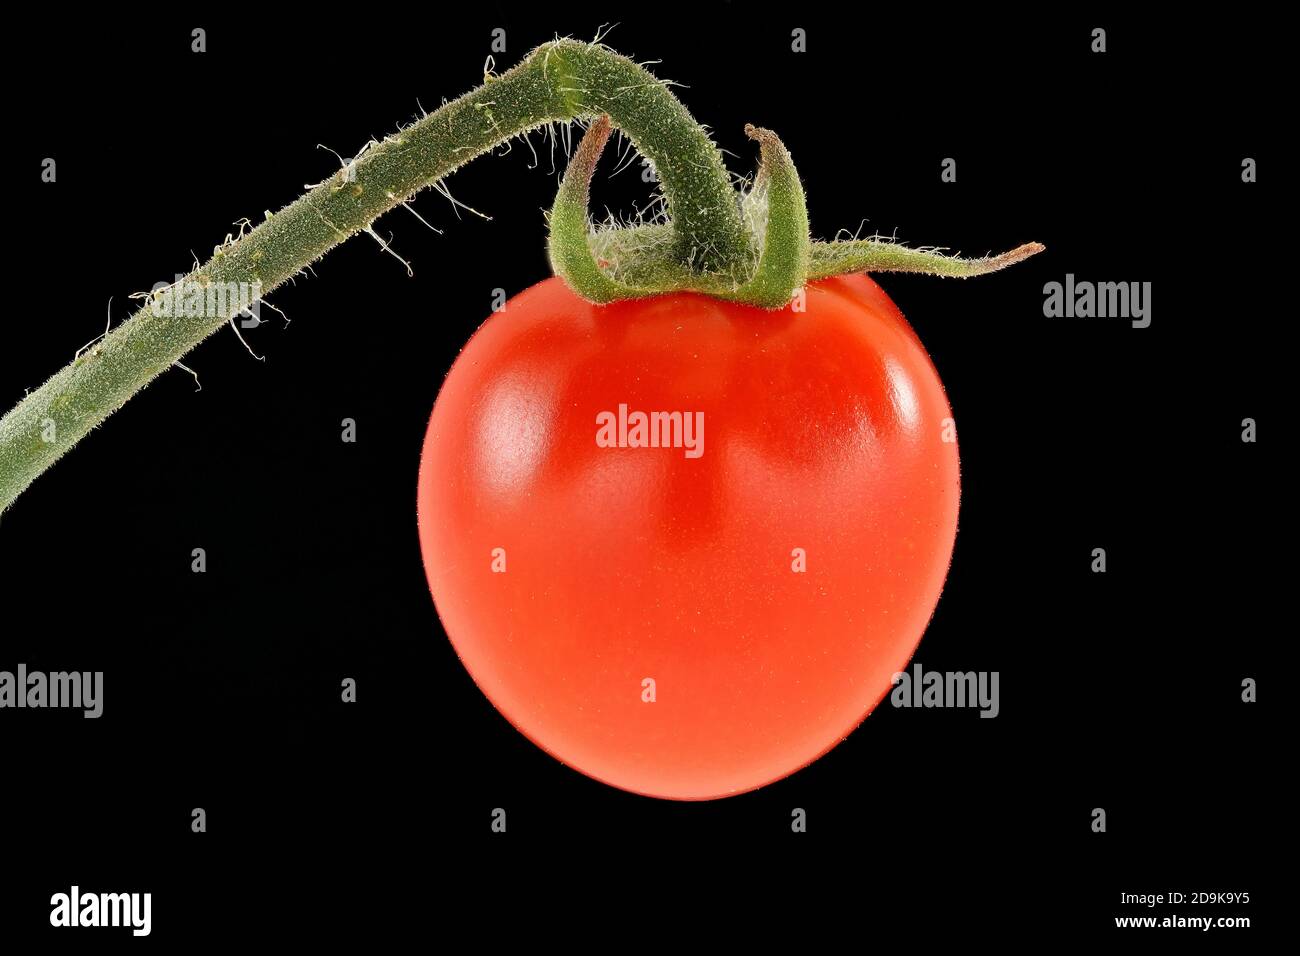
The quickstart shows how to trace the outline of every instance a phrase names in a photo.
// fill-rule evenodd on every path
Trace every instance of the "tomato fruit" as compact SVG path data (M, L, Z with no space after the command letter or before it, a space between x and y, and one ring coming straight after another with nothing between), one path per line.
M553 277L521 293L477 330L446 377L429 421L419 476L418 523L427 578L448 637L479 688L517 729L560 761L598 780L637 793L674 799L708 799L750 790L789 775L828 751L865 719L909 661L935 609L951 559L958 517L959 465L947 398L935 368L900 311L872 279L854 274L808 284L805 311L768 311L688 292L594 307ZM682 413L680 430L665 416L640 429L635 412ZM635 447L652 434L660 447Z

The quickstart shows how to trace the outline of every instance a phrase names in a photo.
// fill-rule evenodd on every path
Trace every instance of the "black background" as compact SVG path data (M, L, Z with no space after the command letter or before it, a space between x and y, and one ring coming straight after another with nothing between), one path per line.
M48 930L49 895L69 887L152 891L155 940L241 936L263 921L288 934L453 929L583 935L595 913L625 913L626 940L647 938L684 910L720 929L792 927L811 941L840 917L865 941L884 927L997 939L1035 928L1062 935L1161 933L1113 928L1121 891L1248 890L1250 931L1218 930L1240 946L1261 932L1278 801L1280 591L1283 314L1275 299L1280 172L1268 162L1281 117L1267 23L1143 23L1119 14L760 13L736 5L523 16L480 4L474 15L346 6L278 19L180 15L34 27L8 38L45 80L11 79L9 318L0 347L0 407L8 408L102 330L107 299L121 321L131 294L189 270L245 215L256 221L338 168L324 144L346 155L479 82L494 26L508 31L498 70L557 33L587 38L617 19L607 43L687 86L677 92L746 173L757 160L743 123L774 128L791 148L807 189L815 235L863 228L979 254L1039 239L1048 252L1003 274L965 282L896 275L880 278L930 350L962 429L963 503L953 571L917 658L927 669L1000 671L1002 715L881 708L841 746L806 770L754 793L700 805L656 801L610 789L558 764L515 731L475 688L444 637L423 576L414 516L416 470L425 425L443 375L502 287L510 295L547 276L542 215L559 179L543 141L479 160L448 180L455 197L494 218L461 215L432 191L414 204L443 236L399 210L377 225L416 275L361 236L270 299L290 316L244 333L263 365L224 331L186 359L203 383L170 371L36 483L0 522L0 668L104 670L105 716L26 710L0 714L4 933ZM1042 285L1070 273L1092 281L1152 281L1153 324L1044 318ZM626 210L649 194L636 165L611 180L605 159L595 200ZM508 809L509 833L490 833L491 808ZM1109 52L1089 52L1092 27L1107 27ZM1242 678L1260 681L1260 703L1241 703ZM190 53L191 27L207 28L208 53ZM1261 182L1241 183L1244 156L1259 160ZM1258 419L1259 443L1240 442L1242 418ZM791 808L807 809L808 833L790 833ZM358 703L340 703L342 678L358 680ZM43 157L57 158L58 182L39 182ZM191 808L206 808L208 833L190 832ZM1109 572L1090 572L1092 548L1107 549ZM1108 833L1090 832L1092 808L1107 809ZM958 182L940 182L942 158L957 158ZM338 440L343 417L358 421L356 444ZM208 573L190 573L194 547L207 549ZM807 29L807 53L790 52L792 28ZM80 944L124 932L77 930Z

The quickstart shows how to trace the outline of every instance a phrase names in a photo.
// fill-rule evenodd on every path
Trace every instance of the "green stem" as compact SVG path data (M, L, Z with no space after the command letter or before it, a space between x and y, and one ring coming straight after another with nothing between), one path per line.
M464 164L514 136L553 121L565 121L593 113L606 113L658 171L671 219L673 257L694 270L736 276L750 261L750 242L741 219L736 196L718 149L664 84L639 65L601 45L562 40L537 48L519 65L370 148L357 160L236 240L217 248L213 258L179 282L179 291L247 288L265 296L342 241L370 228L374 220ZM213 297L215 304L188 311L158 308L167 297L156 296L0 419L0 512L74 444L248 304L230 296Z

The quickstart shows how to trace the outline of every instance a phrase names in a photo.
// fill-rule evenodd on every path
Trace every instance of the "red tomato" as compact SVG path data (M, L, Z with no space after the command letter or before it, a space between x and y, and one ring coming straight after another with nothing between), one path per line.
M831 749L871 712L912 656L939 598L951 557L958 516L959 466L946 395L925 350L895 305L870 278L850 275L810 284L804 311L767 311L691 293L593 307L553 278L528 289L480 327L448 373L429 422L419 477L418 525L427 576L445 630L477 685L516 728L564 764L619 788L664 798L707 799L743 792L785 777ZM649 436L632 413L684 413L680 419L652 418L660 447L632 447Z

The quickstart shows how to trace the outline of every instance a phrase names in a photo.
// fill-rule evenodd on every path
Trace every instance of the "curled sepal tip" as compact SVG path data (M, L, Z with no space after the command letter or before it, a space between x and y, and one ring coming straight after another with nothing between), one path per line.
M746 124L745 133L760 144L760 167L752 189L745 195L743 204L750 231L761 251L753 274L727 297L767 308L783 308L808 278L810 255L809 225L804 192L789 152L781 141L772 131Z
M562 278L577 294L590 301L601 304L621 299L638 297L638 290L613 279L602 270L589 245L587 211L590 183L596 166L611 133L611 127L608 115L600 115L591 124L582 138L565 172L549 217L548 254L554 273Z

